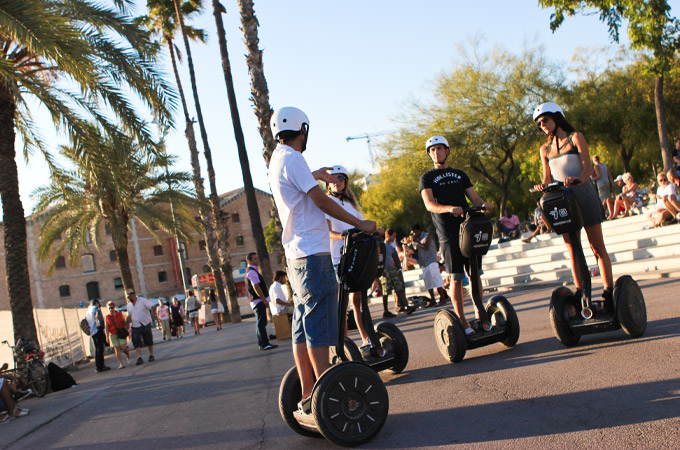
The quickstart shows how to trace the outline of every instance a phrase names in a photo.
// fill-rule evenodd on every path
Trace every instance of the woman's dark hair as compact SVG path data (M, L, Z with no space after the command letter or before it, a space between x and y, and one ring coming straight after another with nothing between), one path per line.
M287 274L286 272L281 270L277 270L274 275L273 280L273 281L280 282L283 278L283 277L287 276Z
M567 133L572 133L576 131L574 127L569 123L563 115L559 113L554 113L548 112L538 117L548 116L555 122L556 126L555 131L560 128ZM549 134L548 139L550 142L551 137Z

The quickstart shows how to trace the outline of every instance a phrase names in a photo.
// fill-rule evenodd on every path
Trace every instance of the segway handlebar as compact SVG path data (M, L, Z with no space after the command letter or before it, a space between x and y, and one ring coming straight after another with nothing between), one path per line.
M560 190L564 188L565 184L561 181L555 181L545 184L541 184L542 190L534 188L530 188L529 191L530 193L545 192L552 192ZM575 179L572 185L576 185L581 183L580 179Z

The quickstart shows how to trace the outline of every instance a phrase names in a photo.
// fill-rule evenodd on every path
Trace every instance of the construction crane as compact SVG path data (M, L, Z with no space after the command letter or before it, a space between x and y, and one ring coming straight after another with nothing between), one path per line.
M369 133L364 133L359 135L347 137L346 142L353 140L365 139L367 143L370 160L372 165L375 165L375 155L372 149L371 144L371 138L384 135L392 134L394 131L385 131L387 132Z

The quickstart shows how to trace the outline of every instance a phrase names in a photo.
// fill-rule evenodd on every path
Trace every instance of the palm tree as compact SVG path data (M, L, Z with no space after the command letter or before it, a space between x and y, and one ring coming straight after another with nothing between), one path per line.
M215 186L211 155L204 126L202 132L208 165L209 175L212 179L211 187L213 191L209 202L206 197L201 174L198 150L192 120L189 115L186 99L179 74L177 61L181 54L174 42L175 33L179 27L175 3L171 0L147 0L148 15L138 20L143 23L155 34L159 35L168 48L185 118L185 133L189 146L194 184L199 202L199 215L203 226L209 265L213 273L219 299L227 311L231 310L231 321L240 322L240 311L237 299L237 292L229 259L227 218L220 208ZM180 6L182 22L185 17L190 17L201 11L201 0L186 0ZM186 50L190 50L187 43L189 38L202 42L206 40L204 31L190 26L184 25L183 30ZM225 280L229 297L229 309L225 293ZM199 125L202 124L202 114L199 114ZM193 69L193 63L189 66Z
M237 147L244 185L247 206L251 224L251 228L260 262L260 269L265 279L272 280L272 274L268 250L266 244L256 196L251 175L246 147L237 104L226 40L226 35L222 18L222 13L226 12L218 0L213 0L213 13L215 18L225 83L227 90L231 116Z
M0 191L2 200L7 279L15 340L19 338L37 343L37 335L33 316L27 259L26 226L23 206L20 199L15 146L15 130L19 132L25 145L24 154L37 149L51 165L50 153L40 138L28 107L36 101L47 109L56 127L69 135L71 141L77 146L87 127L83 118L91 117L106 128L111 128L110 117L115 117L121 128L147 148L154 148L151 132L136 109L140 104L131 102L132 96L141 99L143 106L151 110L160 125L170 126L174 97L155 70L155 48L140 29L123 13L114 7L105 7L91 0L3 0L0 4L0 134ZM125 6L123 2L117 1L120 8Z
M49 270L51 274L58 257L68 248L70 265L75 266L89 240L98 250L102 220L109 226L124 289L135 289L128 254L128 230L130 226L130 219L134 218L159 239L155 230L161 229L184 240L192 240L187 230L197 230L198 226L189 211L195 204L195 200L187 185L190 180L190 174L181 172L171 172L166 168L172 164L173 159L163 155L156 155L143 150L130 138L117 132L112 136L105 136L93 125L87 138L80 139L82 148L75 146L61 146L61 154L75 166L75 170L67 170L54 166L50 184L37 190L34 194L38 201L33 213L42 214L41 240L38 251L38 259L45 260L52 254ZM174 218L171 210L174 204Z

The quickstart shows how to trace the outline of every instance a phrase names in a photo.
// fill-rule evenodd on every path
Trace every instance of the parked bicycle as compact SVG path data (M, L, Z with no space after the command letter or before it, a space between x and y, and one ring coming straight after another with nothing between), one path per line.
M19 399L22 399L31 394L42 398L47 392L49 385L49 376L47 368L43 358L46 354L29 343L24 343L20 337L15 346L11 346L6 340L1 343L8 346L12 351L13 357L14 369L0 370L0 374L11 374L17 383L17 388L18 392L23 392Z

